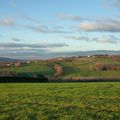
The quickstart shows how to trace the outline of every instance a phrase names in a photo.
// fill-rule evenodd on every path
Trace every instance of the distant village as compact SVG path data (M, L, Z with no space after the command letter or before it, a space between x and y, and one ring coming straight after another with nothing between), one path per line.
M57 61L55 62L60 61L72 61L77 60L81 58L94 58L98 57L105 58L111 58L116 61L120 61L120 55L110 55L104 54L106 55L91 55L83 56L79 56L65 57L61 57L49 59L46 61Z
M0 68L14 67L20 67L26 64L29 64L33 62L38 62L38 60L33 60L35 61L28 61L24 62L20 61L8 62L0 62Z

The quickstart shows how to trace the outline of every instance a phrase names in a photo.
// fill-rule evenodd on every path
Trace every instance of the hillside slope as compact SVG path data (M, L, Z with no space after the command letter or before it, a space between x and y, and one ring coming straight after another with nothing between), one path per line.
M85 57L83 58L77 58L73 60L66 60L56 61L52 60L44 61L32 62L28 64L26 63L22 65L19 67L13 67L15 66L8 68L1 68L0 71L7 71L14 72L22 76L31 76L31 77L36 75L40 75L41 74L49 78L53 78L57 76L55 76L55 72L53 67L57 64L63 68L63 73L56 77L62 78L69 78L86 77L120 77L120 70L110 69L112 70L96 70L96 64L99 63L105 64L107 65L120 66L120 62L119 60L115 60L109 57L103 58L105 57Z

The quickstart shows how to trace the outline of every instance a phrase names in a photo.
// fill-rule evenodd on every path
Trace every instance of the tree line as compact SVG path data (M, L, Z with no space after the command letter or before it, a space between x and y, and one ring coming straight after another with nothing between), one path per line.
M24 74L24 76L22 73L22 75L11 72L6 71L8 72L3 71L5 72L0 72L0 83L35 83L44 82L48 82L48 78L43 75L32 75L31 73L31 76L28 76Z

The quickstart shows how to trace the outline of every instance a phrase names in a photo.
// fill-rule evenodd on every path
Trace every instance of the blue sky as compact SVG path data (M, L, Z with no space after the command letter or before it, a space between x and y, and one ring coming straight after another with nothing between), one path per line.
M6 0L1 0L0 3L0 56L6 57L25 58L42 58L45 54L49 56L54 53L60 53L85 51L96 50L120 50L120 0L62 0Z

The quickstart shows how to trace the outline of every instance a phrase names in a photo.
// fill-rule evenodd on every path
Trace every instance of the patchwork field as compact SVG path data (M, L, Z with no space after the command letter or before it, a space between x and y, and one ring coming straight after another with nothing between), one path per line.
M93 57L87 58L89 57L82 57L84 58L80 58L71 60L53 61L55 60L48 61L44 61L32 62L28 64L24 64L18 67L12 66L14 67L6 68L0 68L0 71L10 71L19 75L24 76L30 77L35 76L41 74L48 78L52 78L56 77L56 71L54 70L54 66L57 65L58 67L58 73L57 73L59 78L63 78L64 79L68 78L73 78L73 79L77 77L95 77L100 78L98 77L109 78L114 78L119 77L120 79L120 62L119 60L115 60L109 57L99 57L91 58ZM109 68L108 70L96 70L96 64L99 64L97 63L101 64L106 65L105 67L111 65L111 66L115 66L119 67L119 70L111 69ZM102 66L103 68L104 69L104 66ZM61 66L61 71L60 69Z
M32 84L28 83L20 84L0 84L0 120L119 120L120 118L120 83L110 82L105 82L103 83L50 83Z

